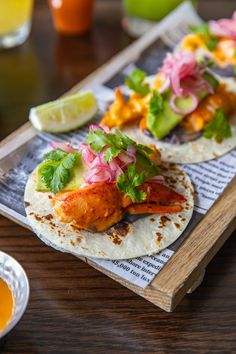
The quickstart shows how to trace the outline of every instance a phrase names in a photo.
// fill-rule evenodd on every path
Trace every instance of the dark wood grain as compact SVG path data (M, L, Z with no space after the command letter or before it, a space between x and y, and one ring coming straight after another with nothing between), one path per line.
M10 254L21 262L29 277L31 289L30 302L24 317L17 327L9 336L0 351L4 353L30 354L103 353L228 353L236 353L236 233L230 238L208 267L203 283L193 294L186 296L174 313L166 313L95 270L71 255L59 253L46 246L31 232L0 216L0 249ZM0 97L0 138L4 137L27 120L27 112L31 106L57 97L83 78L132 41L120 28L121 10L120 1L113 0L97 0L93 31L79 39L59 36L54 32L45 1L36 1L33 30L29 41L19 48L0 53L0 93L5 92ZM200 2L200 13L206 18L228 15L235 7L234 1L211 1Z

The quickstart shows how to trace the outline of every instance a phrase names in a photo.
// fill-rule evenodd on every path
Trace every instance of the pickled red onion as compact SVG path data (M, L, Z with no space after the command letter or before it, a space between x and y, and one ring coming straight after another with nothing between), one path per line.
M192 104L188 109L184 110L176 106L175 101L179 96L178 96L174 94L170 97L170 102L169 102L171 110L173 111L177 114L184 115L188 114L192 112L197 108L198 104L198 97L194 94L190 92L184 97L191 97L192 99Z
M112 174L110 170L106 168L102 167L97 167L93 169L91 169L89 170L84 173L84 179L87 184L90 184L102 182L111 183L112 181Z
M100 182L109 183L116 183L118 177L126 171L128 165L136 162L136 149L133 145L128 146L126 150L122 150L119 154L110 161L105 163L104 156L106 150L110 146L105 146L101 152L97 153L92 151L90 145L86 143L81 143L78 149L82 154L83 161L88 168L83 177L86 185L89 185L95 183L102 183ZM163 179L163 176L157 176L153 180L153 182L158 183L162 183ZM98 129L103 130L101 126L92 125L90 127L90 131L96 130Z
M91 124L89 128L89 131L100 130L106 133L109 133L109 128L103 125L103 126L95 124Z
M82 158L84 163L88 166L93 162L96 156L92 151L89 145L85 143L81 143L78 149L82 154Z
M118 161L117 163L117 159L113 159L112 161L108 163L104 162L103 157L101 152L100 154L96 156L94 160L90 166L89 170L84 173L84 179L87 184L97 183L101 182L112 183L116 182L118 176L123 173L123 171L120 167Z
M124 167L128 164L135 163L136 161L136 149L134 147L130 146L129 146L127 150L128 151L122 151L118 156L119 160L123 163L122 166L123 167Z
M196 65L196 61L195 57L193 53L189 52L182 51L177 53L172 54L168 53L163 65L160 71L169 79L169 82L172 92L180 97L183 93L183 89L181 87L180 82L184 79L191 75Z
M164 93L169 87L172 94L170 98L170 107L175 113L180 114L188 114L195 110L197 106L199 101L198 95L203 89L209 93L213 93L214 91L212 87L207 80L205 80L202 76L206 69L206 65L198 65L195 57L193 53L185 51L181 51L173 54L168 54L160 71L160 72L165 78L159 92ZM176 106L175 101L177 97L186 97L191 96L193 100L193 104L187 110L183 110Z
M232 39L236 40L236 10L233 14L232 19L221 19L217 21L209 21L209 27L210 33L216 36L229 38Z
M165 78L163 82L161 87L158 89L159 93L163 93L168 89L170 85L170 81L168 77L166 78Z
M57 149L57 148L62 150L67 153L69 153L74 150L74 149L71 142L69 141L67 142L51 142L51 145L53 149Z

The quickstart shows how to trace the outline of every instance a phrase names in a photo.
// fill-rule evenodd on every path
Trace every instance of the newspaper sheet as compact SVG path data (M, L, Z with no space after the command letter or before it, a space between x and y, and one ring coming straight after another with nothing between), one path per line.
M179 239L173 244L158 254L152 256L140 257L135 259L110 261L106 260L92 260L101 266L132 283L144 288L150 283L186 238L208 210L234 176L236 172L236 152L235 150L219 158L208 162L182 166L191 177L195 188L195 209L190 223ZM12 151L0 160L0 211L11 216L25 225L27 224L23 202L24 189L28 176L41 161L44 153L50 149L50 141L58 141L71 140L75 145L83 141L88 131L88 125L73 133L52 135L47 133L38 133L16 149ZM99 106L99 112L95 119L98 123L114 96L114 87L123 84L125 77L134 67L138 67L150 74L155 74L167 52L172 50L187 31L189 24L198 24L200 20L192 6L186 2L166 19L158 24L152 31L155 35L151 44L139 54L134 62L128 64L111 77L106 73L107 80L98 80L90 82L86 87L93 90L97 98Z

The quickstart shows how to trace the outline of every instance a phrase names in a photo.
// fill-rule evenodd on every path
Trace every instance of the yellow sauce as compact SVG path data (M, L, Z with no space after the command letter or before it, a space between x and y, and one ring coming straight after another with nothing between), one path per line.
M0 280L0 333L6 327L11 318L13 312L13 308L14 302L13 295L10 289L6 283L1 279Z

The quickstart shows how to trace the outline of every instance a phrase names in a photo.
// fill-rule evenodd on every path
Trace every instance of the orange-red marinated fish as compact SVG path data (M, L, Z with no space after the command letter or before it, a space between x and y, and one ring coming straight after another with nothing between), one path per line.
M124 126L122 125L128 124L140 119L146 115L147 110L150 99L150 93L144 97L134 92L127 101L118 87L115 91L115 99L109 108L108 113L107 111L99 125L104 125L110 128Z
M217 89L216 93L209 95L204 99L200 103L196 109L182 120L180 124L188 131L194 132L203 130L206 124L210 122L213 118L215 114L217 109L222 108L229 117L236 112L236 95L232 92L226 91L225 85L221 84Z
M88 229L101 231L120 221L123 215L122 206L122 199L120 193L114 184L96 183L79 189L74 192L62 193L57 195L52 201L54 205L54 211L57 218L61 221L66 223L70 223L82 229Z
M78 189L77 191L58 194L52 200L56 217L61 221L66 223L70 223L75 226L82 229L97 231L104 231L121 220L126 212L135 213L155 213L159 214L171 212L178 212L183 208L179 205L172 205L158 206L157 202L166 203L181 203L185 201L185 198L168 187L157 183L146 183L139 188L147 193L147 198L142 204L133 204L130 198L126 196L118 190L115 184L97 183ZM155 203L151 209L150 203ZM132 205L132 209L128 208Z

